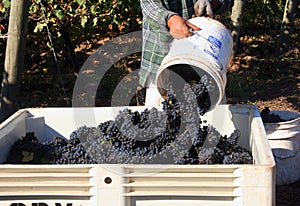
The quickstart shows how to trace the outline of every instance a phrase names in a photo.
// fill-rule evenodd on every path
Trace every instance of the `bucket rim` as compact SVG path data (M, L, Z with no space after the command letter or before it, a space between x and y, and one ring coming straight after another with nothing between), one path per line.
M163 70L169 68L167 67L173 66L179 64L184 64L197 67L199 68L199 63L200 63L202 67L200 68L202 69L212 77L217 84L219 92L219 96L218 100L215 105L216 105L220 104L225 94L225 87L226 86L222 87L221 82L225 85L227 81L226 76L225 79L217 72L213 71L209 69L210 65L212 67L217 66L218 68L216 69L220 70L220 66L209 61L208 62L204 61L196 60L192 58L192 55L188 56L188 58L169 55L168 59L163 61L157 73L155 80L155 82L156 86L160 75L163 71Z

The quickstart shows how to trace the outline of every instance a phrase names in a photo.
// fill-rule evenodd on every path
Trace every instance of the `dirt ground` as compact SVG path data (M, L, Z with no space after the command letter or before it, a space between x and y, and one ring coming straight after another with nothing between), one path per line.
M245 46L243 53L237 55L228 71L228 80L226 90L226 94L228 103L245 103L257 105L260 110L267 106L272 110L288 110L296 112L300 112L300 64L299 35L296 35L294 40L295 44L290 47L290 50L281 54L281 58L267 57L262 53L267 50L276 50L270 46L258 41L245 39L248 43L242 42L240 46ZM255 50L251 47L260 48Z

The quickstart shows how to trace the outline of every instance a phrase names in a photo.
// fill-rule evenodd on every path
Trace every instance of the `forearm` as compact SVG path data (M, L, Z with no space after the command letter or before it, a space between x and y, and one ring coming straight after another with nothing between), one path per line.
M177 14L174 12L170 11L166 8L163 6L162 1L158 0L140 0L141 7L143 15L143 19L144 17L149 23L153 25L157 25L160 27L168 28L167 27L167 22L168 20L171 16Z

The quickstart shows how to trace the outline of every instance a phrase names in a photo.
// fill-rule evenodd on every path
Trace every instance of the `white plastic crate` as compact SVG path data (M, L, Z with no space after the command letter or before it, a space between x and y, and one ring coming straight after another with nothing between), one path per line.
M203 118L214 125L222 134L230 134L235 128L240 130L242 134L238 144L251 150L254 158L254 165L121 165L109 165L105 164L95 165L0 165L0 205L6 206L29 205L61 205L84 206L88 205L95 206L147 206L151 205L168 206L187 205L224 206L275 206L275 163L257 107L250 105L219 105L212 111L206 114ZM54 135L69 138L70 134L80 126L96 126L101 122L113 119L123 107L101 107L97 108L41 108L20 110L0 125L0 162L4 161L13 142L32 130L41 141L51 140ZM130 109L141 111L146 107L130 107Z

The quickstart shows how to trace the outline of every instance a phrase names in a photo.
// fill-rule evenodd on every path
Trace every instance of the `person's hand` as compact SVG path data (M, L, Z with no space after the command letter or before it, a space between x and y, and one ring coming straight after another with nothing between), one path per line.
M214 14L213 9L211 4L211 0L199 0L195 3L194 7L195 15L199 17L202 16L207 16L213 18L214 16Z
M170 34L176 39L180 39L185 38L191 36L193 34L190 29L197 31L201 29L200 28L189 22L185 20L181 17L178 15L174 15L170 17L167 23L168 26L170 30Z

